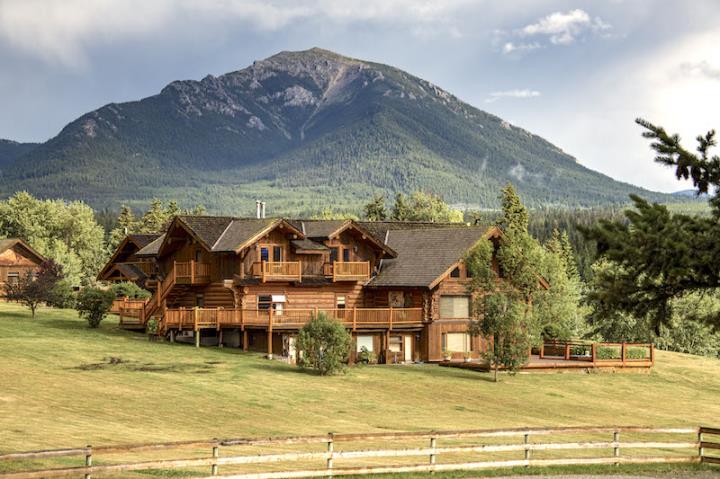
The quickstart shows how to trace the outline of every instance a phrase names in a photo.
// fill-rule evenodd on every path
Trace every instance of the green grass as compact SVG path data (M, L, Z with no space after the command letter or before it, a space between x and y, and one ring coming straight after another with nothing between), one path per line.
M104 322L99 330L92 330L71 311L41 309L36 320L18 306L0 303L0 411L1 451L24 450L106 444L173 441L219 437L265 436L393 430L455 429L565 425L720 425L720 360L658 351L656 367L650 373L544 374L522 374L493 383L487 374L428 365L355 367L342 376L319 377L278 361L268 361L258 354L207 347L197 349L185 344L150 343L145 335L120 331L113 316Z

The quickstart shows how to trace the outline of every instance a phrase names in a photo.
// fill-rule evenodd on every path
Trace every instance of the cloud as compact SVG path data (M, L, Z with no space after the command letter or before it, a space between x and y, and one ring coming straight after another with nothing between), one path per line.
M605 36L612 26L599 17L592 18L587 12L581 9L576 9L565 12L553 12L539 19L535 22L514 30L509 34L512 38L527 39L520 41L504 41L501 51L505 54L519 53L526 52L542 48L547 45L570 45L580 38L587 34L597 34ZM500 31L500 35L508 36L507 32Z
M714 80L720 80L720 67L714 67L703 59L702 61L692 62L684 62L679 65L678 70L683 74L687 76L704 78Z
M0 47L35 56L46 62L81 69L88 61L88 53L92 48L130 38L170 31L182 30L189 20L194 25L211 27L222 24L254 31L277 31L302 21L315 20L343 25L352 22L383 23L406 28L411 34L423 36L442 34L454 39L463 36L456 22L458 9L473 4L472 0L449 0L445 2L426 0L349 0L340 2L332 0L135 0L65 0L52 2L44 0L1 0L0 5Z
M538 97L542 94L537 90L523 89L511 89L513 90L498 91L490 93L489 97L484 101L487 103L492 103L502 98L509 98L526 99L531 98Z

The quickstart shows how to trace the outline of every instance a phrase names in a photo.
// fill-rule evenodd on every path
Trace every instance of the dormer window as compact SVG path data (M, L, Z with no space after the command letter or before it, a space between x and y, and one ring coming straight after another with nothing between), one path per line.
M459 267L455 267L451 272L450 275L450 277L455 278L460 278L460 269Z

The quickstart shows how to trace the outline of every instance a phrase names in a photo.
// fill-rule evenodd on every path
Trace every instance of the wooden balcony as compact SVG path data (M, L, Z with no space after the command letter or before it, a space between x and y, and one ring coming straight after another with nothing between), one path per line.
M210 264L206 263L197 262L193 260L188 262L175 262L174 264L175 280L176 284L201 285L210 283Z
M360 329L393 329L422 326L423 320L423 308L365 308L331 309L314 308L298 309L286 309L279 311L268 309L210 308L180 308L166 310L162 323L162 330L175 329L192 330L255 327L270 329L299 329L315 315L322 313L342 323L345 327L354 331Z
M333 282L342 281L365 281L370 279L370 265L369 261L353 262L339 262L335 261L332 265L332 274Z
M302 281L302 264L300 261L292 262L272 262L262 261L253 264L253 271L254 275L260 278L262 282L275 281Z

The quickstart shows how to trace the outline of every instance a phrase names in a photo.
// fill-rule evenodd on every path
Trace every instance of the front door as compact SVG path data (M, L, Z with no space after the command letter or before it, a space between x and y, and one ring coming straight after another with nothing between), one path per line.
M413 358L412 357L412 351L413 335L405 335L404 338L403 350L404 352L404 362L412 362Z

